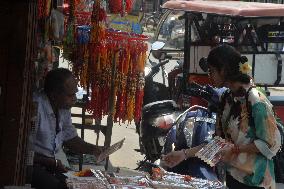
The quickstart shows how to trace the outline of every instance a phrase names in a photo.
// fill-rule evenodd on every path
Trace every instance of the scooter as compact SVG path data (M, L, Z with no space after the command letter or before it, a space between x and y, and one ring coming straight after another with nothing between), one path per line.
M165 143L166 136L169 130L170 130L175 119L180 112L178 112L179 109L175 101L169 99L169 91L165 84L165 81L163 80L163 84L153 81L154 77L159 71L162 67L162 73L163 79L166 75L163 66L168 63L171 57L162 52L161 49L164 47L165 43L161 42L156 42L152 44L150 53L157 59L159 60L159 63L155 63L148 58L150 63L153 67L145 67L145 78L144 99L142 111L142 117L140 122L136 123L136 127L139 138L140 149L138 150L143 154L145 154L145 159L143 162L150 161L148 162L153 162L160 158L161 151Z
M178 150L190 148L209 142L212 139L215 132L216 112L218 107L219 101L219 97L225 90L225 88L219 89L215 89L210 86L201 86L193 82L190 86L188 95L198 97L205 99L208 103L208 107L205 107L196 105L192 106L182 113L176 120L173 127L172 127L167 136L165 144L162 153L166 154L174 150ZM212 180L217 180L217 176L214 170L208 165L197 157L192 157L182 162L178 165L172 168L167 170L173 172L180 174L189 175L196 177Z
M174 150L179 150L194 147L207 142L211 140L215 131L216 113L220 94L225 90L223 89L216 90L210 86L201 86L195 83L191 83L186 91L189 96L193 96L205 99L209 103L207 108L200 106L196 105L192 106L183 112L179 114L179 115L171 126L171 130L169 128L163 148L158 155L156 153L156 161L144 161L142 165L141 163L139 169L150 173L153 167L163 166L160 159L157 159L157 157L161 158L161 154L166 154ZM201 178L212 180L218 180L214 170L204 162L203 162L197 158L189 158L188 160L184 161L175 167L168 169L168 171L177 173L181 174L190 175Z

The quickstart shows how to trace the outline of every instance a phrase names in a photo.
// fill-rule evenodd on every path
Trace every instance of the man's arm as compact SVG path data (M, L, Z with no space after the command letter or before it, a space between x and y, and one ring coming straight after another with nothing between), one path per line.
M67 172L67 170L60 160L55 159L55 158L45 156L38 153L35 153L34 158L34 164L38 164L43 166L49 170L52 171L57 171L61 173Z
M64 142L64 145L70 149L72 151L76 153L85 154L89 154L97 156L102 152L103 148L102 146L97 146L86 142L81 138L78 136L75 137L69 140Z

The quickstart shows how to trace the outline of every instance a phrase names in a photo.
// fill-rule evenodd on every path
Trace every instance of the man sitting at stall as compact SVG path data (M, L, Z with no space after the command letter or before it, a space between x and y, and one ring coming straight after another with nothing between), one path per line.
M44 90L38 93L34 96L34 100L38 105L36 126L35 127L35 132L32 133L30 137L30 142L32 149L35 152L34 161L32 183L32 187L39 189L57 189L66 188L65 177L62 173L67 172L61 161L56 159L55 155L62 146L63 144L76 153L85 154L90 154L98 156L103 148L86 142L78 136L76 130L72 125L71 116L71 112L70 110L72 106L76 102L77 82L69 70L63 68L59 68L49 72L45 79L44 86Z

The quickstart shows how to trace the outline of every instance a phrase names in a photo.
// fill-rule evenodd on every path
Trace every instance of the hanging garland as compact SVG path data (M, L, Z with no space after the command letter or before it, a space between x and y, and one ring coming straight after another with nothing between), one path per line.
M38 0L37 8L38 14L37 12L38 16L38 19L43 19L48 17L50 13L51 4L51 0Z
M133 0L109 0L108 5L108 7L111 13L124 15L125 11L127 13L131 12L131 10L133 6Z
M68 18L66 26L66 30L63 42L63 55L64 59L66 59L72 62L74 62L74 58L75 38L75 0L70 0L68 8L69 12Z
M148 48L144 46L147 44L142 45L139 47L142 48L139 57L137 64L137 74L138 82L137 80L138 85L136 91L136 100L135 105L136 103L135 112L134 118L136 123L140 121L141 117L141 112L143 103L144 89L145 84L144 75L144 71L146 59L146 52L144 49Z
M69 57L73 64L73 72L79 80L79 84L89 92L90 99L87 105L87 109L93 116L95 120L101 120L103 116L108 115L111 111L115 122L130 122L133 120L138 121L141 117L141 111L143 102L144 88L144 68L146 60L147 45L146 41L149 37L142 35L106 29L105 25L106 19L106 3L102 0L95 0L93 6L93 10L90 17L89 26L77 26L75 31L74 25L79 24L78 19L78 13L74 12L76 4L73 0L69 7L69 21L73 27L68 24L65 43L69 45ZM130 4L133 1L126 1L126 10L129 10ZM114 96L111 96L112 86L114 91ZM113 107L110 107L110 99L112 99ZM109 1L109 6L113 2ZM70 18L74 14L73 20Z
M89 83L92 91L91 96L91 100L88 105L88 109L93 115L96 120L101 120L103 113L108 110L108 100L104 99L109 97L109 89L110 83L108 78L110 74L110 69L108 60L107 55L108 57L107 47L104 42L106 39L104 24L100 22L106 19L100 19L102 14L101 12L103 8L100 0L96 0L93 6L93 9L91 23L91 28L89 50L90 54L89 65L89 69L88 73L89 75L88 79L90 79ZM100 106L100 109L96 108Z
M73 66L73 70L72 68L74 74L79 80L79 82L80 86L86 89L88 84L87 77L88 79L88 70L89 50L89 39L90 27L88 26L80 26L78 27L77 28L76 33L75 35L77 40L76 43L75 53L75 58Z
M89 104L88 110L93 113L95 119L101 120L103 116L108 114L110 110L109 103L109 99L114 99L113 103L115 108L114 114L114 121L122 122L135 120L139 120L141 116L141 110L143 101L144 77L144 66L146 60L147 44L145 43L146 37L144 36L109 30L106 31L106 40L101 42L107 45L100 45L96 55L100 57L95 64L96 65L94 75L96 75L95 80L92 86L92 97ZM110 92L112 83L112 79L114 79L113 83L114 85L115 98L110 97ZM112 72L114 68L115 75L113 77Z
M40 19L44 18L45 14L45 11L44 13L46 3L45 0L39 0L37 5L38 13L38 18Z

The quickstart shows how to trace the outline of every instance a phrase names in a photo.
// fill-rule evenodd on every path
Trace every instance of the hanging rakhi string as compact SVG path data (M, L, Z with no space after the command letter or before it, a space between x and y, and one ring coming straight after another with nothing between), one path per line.
M111 13L117 14L121 14L122 16L126 13L124 12L129 13L131 11L133 4L133 0L109 0L108 2L108 6Z
M88 80L88 70L89 50L88 46L89 42L89 38L90 28L89 26L80 26L78 27L77 28L76 37L77 41L76 42L75 55L74 59L75 58L73 66L73 70L72 68L74 75L78 78L80 82L79 81L80 86L84 88L85 89L87 88Z
M37 8L38 10L38 18L40 19L45 18L45 14L46 0L38 0Z
M144 43L140 43L139 47L141 48L137 64L137 85L136 92L135 111L134 120L136 123L140 121L141 117L141 112L143 103L144 91L145 82L144 75L144 71L146 59L147 46L148 45Z
M70 0L69 3L69 18L68 16L66 31L63 42L63 57L68 60L74 62L74 57L75 39L75 18L74 14L75 10L75 0Z
M105 99L109 96L108 78L109 73L108 64L108 59L106 58L109 54L105 43L106 39L105 30L104 26L101 22L105 20L106 15L102 6L101 1L98 0L94 2L92 15L91 22L91 28L89 50L90 55L89 58L88 74L89 76L88 82L90 85L92 93L91 95L91 99L88 103L88 111L91 112L96 120L101 120L103 112L107 111L107 103ZM105 92L105 96L103 95Z
M141 110L143 101L144 77L144 66L146 58L147 44L145 43L146 37L141 35L136 35L128 33L118 32L108 30L106 33L106 40L105 40L107 51L107 57L104 48L98 49L97 50L99 58L95 65L96 73L101 77L96 77L97 81L94 83L98 84L92 86L92 91L96 91L96 97L92 95L92 98L90 104L89 109L93 114L95 119L100 119L109 113L109 103L111 83L112 79L111 74L113 58L115 63L115 68L114 88L116 97L114 103L115 108L114 119L116 121L122 122L135 120L139 120L141 116Z
M38 13L38 19L42 19L47 18L50 14L51 4L51 0L38 0L37 8L38 12L37 15Z
M124 48L121 49L120 53L120 57L118 65L117 77L118 89L116 93L117 96L116 109L114 120L118 122L123 118L127 116L125 116L126 108L126 93L127 77L130 59L130 49L127 43L128 42L124 40L123 42L122 40L121 46L123 43L124 47Z

